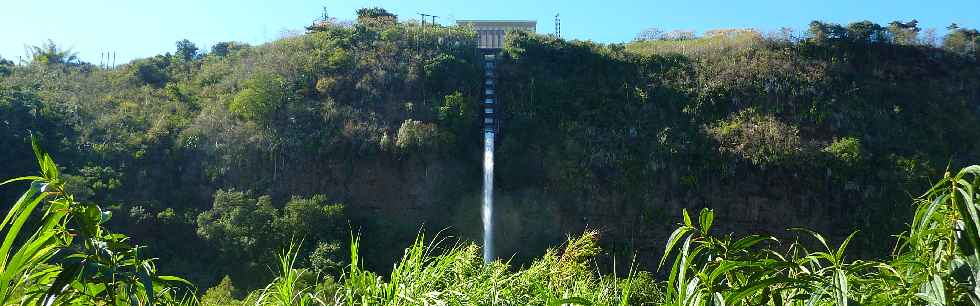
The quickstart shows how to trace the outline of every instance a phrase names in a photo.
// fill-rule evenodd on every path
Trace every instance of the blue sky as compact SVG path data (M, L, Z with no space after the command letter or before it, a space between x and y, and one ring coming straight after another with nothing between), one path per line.
M204 50L216 42L233 40L256 44L275 39L287 31L300 29L320 16L325 5L332 18L353 19L356 8L381 6L404 18L416 18L420 12L442 16L436 21L447 25L458 19L538 19L538 32L549 33L553 31L553 16L557 12L561 13L563 37L585 39L603 42L627 42L645 28L682 29L700 32L717 28L755 28L772 31L784 25L802 32L813 19L843 23L865 19L884 24L893 20L919 19L921 27L942 30L952 22L968 27L980 27L980 0L917 1L913 0L831 0L819 1L735 0L671 1L655 0L604 1L592 0L500 0L496 1L376 0L372 1L312 0L170 0L166 1L120 0L53 0L45 1L23 0L0 0L0 56L14 60L25 54L24 45L35 45L50 39L62 46L71 47L85 61L99 63L100 52L115 51L119 62L174 51L174 41L188 38Z

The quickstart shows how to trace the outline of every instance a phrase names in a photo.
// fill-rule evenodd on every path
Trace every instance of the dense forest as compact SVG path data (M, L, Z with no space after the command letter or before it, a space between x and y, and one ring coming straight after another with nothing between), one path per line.
M96 204L112 216L105 225L126 234L167 274L182 275L204 293L238 298L290 274L276 270L285 261L316 276L317 292L336 291L356 278L367 283L379 271L394 284L400 267L431 264L426 246L432 237L459 242L435 260L463 261L457 268L481 275L511 274L529 287L507 293L535 303L587 293L596 286L618 292L606 298L663 301L684 293L658 289L656 298L602 275L548 285L575 289L544 300L533 299L535 274L511 271L564 267L552 277L573 279L599 271L653 288L656 277L677 274L660 269L682 215L689 239L697 229L710 241L708 227L719 233L759 233L805 240L799 248L849 244L848 255L880 259L895 257L895 234L906 230L922 193L951 171L980 161L980 31L952 26L941 40L911 22L896 21L884 26L866 21L842 25L814 21L802 36L791 31L768 33L745 29L714 30L697 37L683 32L645 33L632 43L602 44L520 32L509 32L499 65L500 130L496 164L497 256L508 262L475 269L475 242L481 233L479 204L481 177L480 98L483 72L473 29L404 22L382 9L363 9L354 22L319 21L302 33L257 46L234 42L217 43L208 52L183 39L172 52L109 68L86 63L53 42L31 48L30 62L0 60L0 156L5 162L0 179L35 173L42 155L30 155L32 134L58 163L57 183L77 202ZM6 185L0 191L5 203L13 203L24 190ZM816 239L795 227L808 228L827 236ZM347 291L349 301L373 293ZM699 224L686 213L701 210ZM934 191L928 199L950 199ZM843 265L840 253L831 262ZM481 304L498 302L457 299ZM745 255L741 262L761 259Z

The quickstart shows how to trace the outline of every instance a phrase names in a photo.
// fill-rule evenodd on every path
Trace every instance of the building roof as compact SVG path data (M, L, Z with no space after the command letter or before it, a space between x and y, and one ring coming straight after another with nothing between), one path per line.
M509 22L516 23L536 23L536 20L468 20L460 19L456 21L458 22L456 23L472 23L493 22L506 22L511 23Z
M536 25L536 20L457 20L456 23L459 24L501 24L522 25Z

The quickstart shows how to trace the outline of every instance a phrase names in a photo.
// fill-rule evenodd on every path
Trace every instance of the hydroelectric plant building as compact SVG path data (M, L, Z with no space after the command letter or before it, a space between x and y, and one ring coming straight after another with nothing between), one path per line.
M504 44L504 38L507 32L512 30L523 31L534 33L536 30L536 21L528 20L457 20L457 25L464 26L472 26L476 32L478 37L478 48L483 49L501 49Z

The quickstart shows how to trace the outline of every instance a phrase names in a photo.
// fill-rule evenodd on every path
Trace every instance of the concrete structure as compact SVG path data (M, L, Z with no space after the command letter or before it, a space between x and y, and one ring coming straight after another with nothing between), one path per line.
M494 132L498 131L498 119L495 114L495 75L497 56L494 51L483 55L485 75L484 80L483 105L484 132Z
M534 33L536 30L536 21L526 20L457 20L457 24L463 26L472 26L478 34L478 48L483 49L501 49L504 44L504 38L507 31L516 30Z

